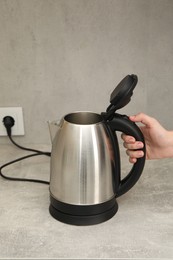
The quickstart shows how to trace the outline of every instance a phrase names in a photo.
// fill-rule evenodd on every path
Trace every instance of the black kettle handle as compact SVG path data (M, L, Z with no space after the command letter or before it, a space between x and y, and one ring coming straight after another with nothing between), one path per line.
M116 192L116 197L120 196L128 191L133 187L140 177L142 173L145 164L145 160L146 152L145 143L143 135L140 129L136 124L129 120L130 119L126 116L117 114L114 114L114 118L110 121L106 122L106 123L110 128L113 135L115 135L115 131L119 131L125 133L125 134L133 136L136 140L141 141L144 143L143 151L144 153L144 157L140 158L138 158L136 163L133 166L131 170L124 179L120 180L119 186L117 191Z

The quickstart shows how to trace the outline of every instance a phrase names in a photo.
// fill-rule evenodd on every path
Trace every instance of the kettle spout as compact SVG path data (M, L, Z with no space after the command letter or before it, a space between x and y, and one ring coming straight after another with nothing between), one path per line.
M55 120L53 121L48 121L47 124L48 122L49 131L50 135L51 143L53 143L54 138L60 126L60 120Z

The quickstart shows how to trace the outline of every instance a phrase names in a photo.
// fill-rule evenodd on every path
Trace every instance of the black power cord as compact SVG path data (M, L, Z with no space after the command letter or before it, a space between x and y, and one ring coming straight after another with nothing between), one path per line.
M24 147L16 143L12 138L11 134L11 130L15 123L15 122L14 118L10 116L7 116L3 118L3 122L7 132L7 134L10 140L14 145L23 150L29 151L35 153L25 156L24 156L15 160L9 162L5 164L0 167L0 176L6 179L16 181L21 181L32 182L46 184L51 184L47 181L34 179L20 178L10 177L6 176L2 173L2 169L10 165L18 162L25 159L36 156L42 155L49 156L50 158L51 154L50 152L46 152L34 149Z

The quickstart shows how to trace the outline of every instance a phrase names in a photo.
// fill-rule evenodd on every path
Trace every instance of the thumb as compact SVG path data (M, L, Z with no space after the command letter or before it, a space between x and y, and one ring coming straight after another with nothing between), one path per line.
M153 121L154 119L147 115L143 113L139 113L139 114L132 116L129 117L130 120L134 122L139 122L143 124L147 127L151 127L153 123Z

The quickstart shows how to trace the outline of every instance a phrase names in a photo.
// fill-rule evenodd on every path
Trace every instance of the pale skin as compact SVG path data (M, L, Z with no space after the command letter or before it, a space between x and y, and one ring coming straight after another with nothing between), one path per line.
M129 117L130 120L136 123L140 123L142 124L140 128L144 136L146 147L146 159L150 160L155 159L169 158L173 158L173 131L169 131L164 128L156 119L149 116L143 113L139 113L138 115L132 116ZM144 155L143 151L139 149L143 147L143 143L136 140L135 139L134 137L123 134L122 133L122 138L124 142L124 146L127 150L126 149L127 154L129 157L129 161L132 163L136 163L137 159L143 157Z

